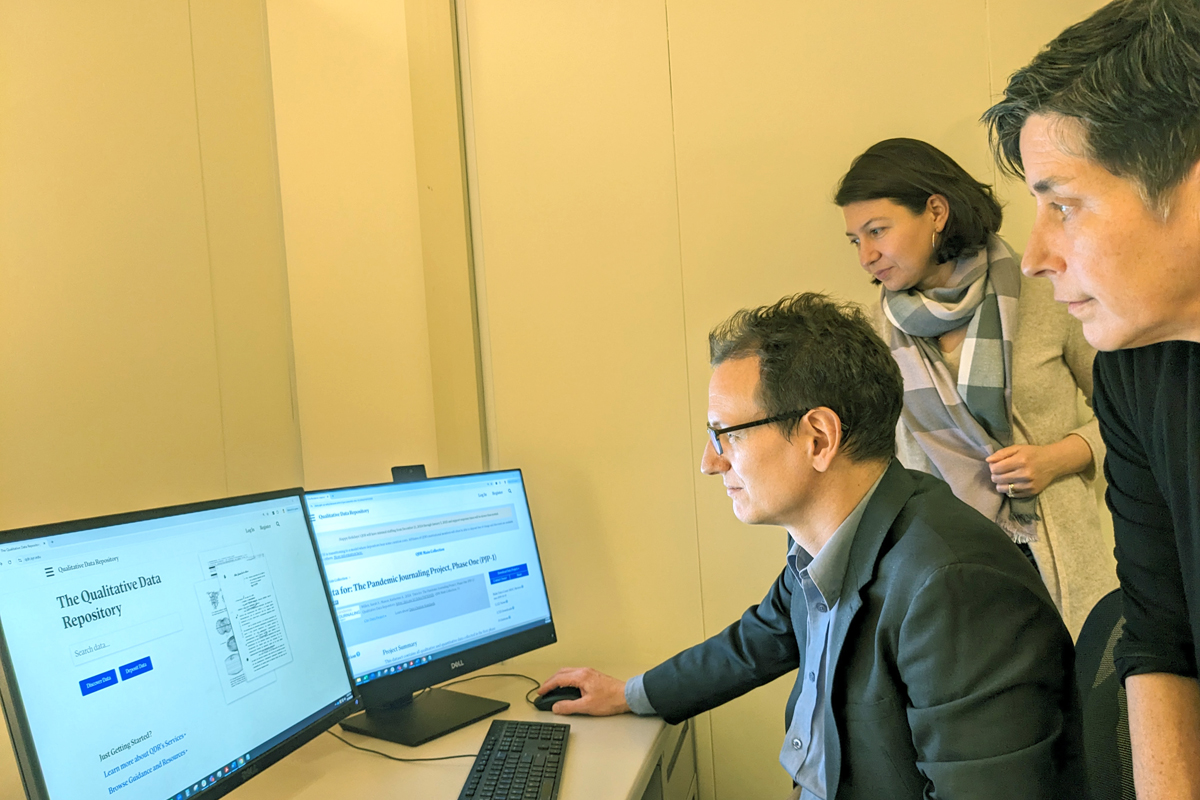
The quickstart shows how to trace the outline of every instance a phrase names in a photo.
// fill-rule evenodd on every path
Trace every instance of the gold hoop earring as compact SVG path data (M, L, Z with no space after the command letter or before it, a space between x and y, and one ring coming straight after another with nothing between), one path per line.
M931 238L931 246L936 252L937 246L937 231L934 231Z

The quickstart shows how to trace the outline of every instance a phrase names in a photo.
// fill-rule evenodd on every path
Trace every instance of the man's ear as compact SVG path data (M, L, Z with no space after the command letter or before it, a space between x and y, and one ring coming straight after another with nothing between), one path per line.
M806 414L806 419L813 432L813 437L810 444L814 470L824 472L828 470L834 459L841 450L844 432L840 419L837 414L827 407L817 407Z

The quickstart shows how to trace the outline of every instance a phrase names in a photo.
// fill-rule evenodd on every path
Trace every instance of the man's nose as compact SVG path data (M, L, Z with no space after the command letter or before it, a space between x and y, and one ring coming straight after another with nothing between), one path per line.
M701 461L701 473L708 475L713 475L720 474L728 470L729 466L729 462L723 455L717 454L710 439L706 442Z
M1022 272L1029 277L1049 277L1063 271L1066 263L1055 251L1048 235L1044 209L1039 209L1022 257L1021 266Z

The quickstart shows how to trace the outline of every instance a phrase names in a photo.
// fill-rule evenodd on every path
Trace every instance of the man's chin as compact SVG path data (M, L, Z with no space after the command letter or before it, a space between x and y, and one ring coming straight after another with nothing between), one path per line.
M736 500L733 505L733 512L736 518L742 523L752 525L757 524L758 520L752 510L741 506Z

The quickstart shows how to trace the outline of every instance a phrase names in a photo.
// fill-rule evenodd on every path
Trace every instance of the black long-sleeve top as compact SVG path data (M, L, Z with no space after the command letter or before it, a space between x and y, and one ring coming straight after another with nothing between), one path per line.
M1122 680L1131 675L1160 672L1195 677L1197 673L1197 644L1200 640L1200 343L1168 342L1140 348L1099 354L1096 359L1094 406L1108 450L1105 465L1108 507L1112 513L1126 627L1115 653L1117 670Z

